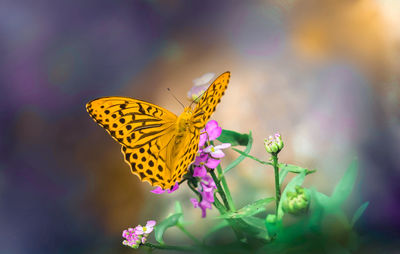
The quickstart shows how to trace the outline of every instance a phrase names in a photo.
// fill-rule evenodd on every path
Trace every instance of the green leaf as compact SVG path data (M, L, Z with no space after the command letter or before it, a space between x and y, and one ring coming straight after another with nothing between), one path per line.
M279 180L280 184L282 184L286 176L289 172L298 174L304 172L306 172L306 175L316 172L316 170L311 170L297 166L296 165L280 163L279 165L280 171Z
M237 218L248 217L257 214L266 210L266 205L276 199L273 197L269 197L271 198L266 198L258 200L250 204L245 206L237 211L224 214L225 215L220 216L220 218Z
M225 227L229 226L230 225L227 220L222 220L221 222L215 225L205 234L204 239L208 238L209 237L214 233Z
M235 148L233 148L231 149L246 157L256 161L264 165L272 165L272 163L270 162L263 161L253 156L249 155L249 154L239 150Z
M183 210L180 202L178 201L176 201L175 204L175 214L182 214L183 216ZM183 217L182 215L179 219L178 223L181 224L185 223L184 222L183 219Z
M353 216L351 223L352 228L354 225L363 214L368 206L369 204L369 202L366 202L363 204L358 208Z
M357 160L354 160L349 167L340 181L336 186L332 194L332 202L334 202L336 206L341 206L351 193L357 176L358 167L358 163Z
M182 213L183 213L183 210L181 205L179 201L176 201L175 204L175 214Z
M250 142L251 134L250 135L246 134L242 134L234 131L228 130L223 129L220 136L216 139L219 141L223 143L229 143L233 146L238 146L236 145L245 146Z
M269 235L266 228L264 224L264 219L258 218L259 217L249 216L251 217L247 217L243 218L243 221L248 225L244 228L242 228L245 232L250 234L256 237L263 239L269 239Z
M225 174L240 163L240 162L244 160L246 156L242 154L241 155L224 169L223 174ZM248 138L247 140L248 142L246 147L243 153L247 155L250 151L253 143L253 139L252 137L251 130L247 136ZM237 149L232 148L236 151Z
M160 244L164 244L163 237L164 232L169 228L177 225L182 215L182 213L176 213L178 214L173 214L171 215L161 222L156 226L155 227L155 237L156 241L160 243Z
M281 186L284 180L289 172L288 168L284 166L284 167L281 168L279 172L279 182L280 186Z
M283 203L286 199L286 193L289 192L294 192L295 188L297 185L301 185L303 183L306 173L307 172L302 172L291 180L287 185L283 192L282 192L280 201L278 207L277 220L281 220L282 219L284 214L282 206Z

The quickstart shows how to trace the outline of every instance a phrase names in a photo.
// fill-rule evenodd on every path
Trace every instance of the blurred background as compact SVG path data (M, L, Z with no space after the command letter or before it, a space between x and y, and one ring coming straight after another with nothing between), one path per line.
M192 80L210 72L218 75L228 70L232 73L229 87L213 117L224 128L247 133L252 130L255 140L252 155L267 160L262 139L279 130L284 139L285 148L281 153L281 161L319 170L305 182L328 195L355 155L360 159L360 169L356 187L347 208L351 215L365 200L371 203L357 228L365 243L362 253L398 253L400 220L400 115L399 106L400 86L400 0L313 0L203 1L185 0L79 1L41 0L37 1L3 0L0 4L0 122L0 253L133 253L130 249L122 245L121 231L150 219L160 220L173 211L173 200L180 200L184 207L186 219L205 223L189 225L189 229L200 237L203 229L216 221L200 219L200 209L193 209L189 200L193 195L185 185L173 194L156 195L149 192L153 188L130 173L129 166L124 163L118 144L90 118L85 109L86 102L100 96L127 96L152 102L180 115L182 108L168 92L167 88L185 104L190 104L185 95L192 85ZM257 199L273 195L272 171L246 159L236 170L231 171L227 177L238 207ZM187 239L172 229L166 240L172 243L188 243ZM235 158L238 154L229 153L226 160ZM216 214L215 209L208 214Z

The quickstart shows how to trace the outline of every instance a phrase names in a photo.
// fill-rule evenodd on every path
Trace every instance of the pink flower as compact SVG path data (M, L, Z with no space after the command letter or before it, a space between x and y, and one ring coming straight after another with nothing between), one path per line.
M194 165L193 172L193 177L199 177L200 181L197 190L201 196L200 200L193 198L190 200L195 208L200 208L202 212L202 218L206 217L206 210L211 209L214 202L214 192L217 188L215 183L212 177L206 173L208 169L215 169L219 164L221 158L225 156L224 152L221 150L227 148L232 145L228 143L221 144L216 146L210 145L204 149L204 147L207 141L211 141L216 139L222 134L222 129L215 120L212 120L207 123L200 136L199 147L199 151L197 156L193 164Z
M152 232L156 223L156 221L152 220L149 221L148 220L146 226L143 227L141 226L140 225L135 228L137 230L137 234L144 235L144 234L148 234Z
M232 145L229 143L223 143L223 144L215 146L215 147L211 145L206 148L203 150L205 153L209 153L213 158L217 158L219 159L224 157L225 155L223 151L221 150L224 149L228 148Z
M212 207L212 203L214 203L214 191L216 188L215 182L213 180L210 175L205 175L200 183L200 187L199 185L198 190L199 191L201 195L201 199L200 203L197 199L194 198L190 199L195 209L196 208L200 208L202 211L202 218L206 218L206 209L211 209Z
M140 245L145 243L150 232L151 233L152 232L156 223L156 221L152 220L149 221L148 220L146 226L142 227L143 226L139 225L134 228L127 228L129 229L123 231L122 235L125 239L121 244L137 249Z
M217 139L221 134L222 133L222 129L218 124L218 122L214 120L210 120L206 125L204 129L201 132L199 144L200 147L205 145L206 140L211 141Z
M156 188L149 192L151 192L157 194L161 194L165 192L165 190L164 190L159 186L156 187ZM175 191L179 188L179 184L177 181L174 186L170 189L166 191L169 193L169 194Z

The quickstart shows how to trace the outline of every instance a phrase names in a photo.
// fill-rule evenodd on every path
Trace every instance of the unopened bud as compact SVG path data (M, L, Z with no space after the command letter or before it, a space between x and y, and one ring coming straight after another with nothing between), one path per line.
M267 152L271 154L273 153L277 154L278 153L283 149L284 145L280 134L278 133L277 132L274 136L270 136L264 140L264 145Z
M282 208L287 213L289 213L294 215L298 215L306 212L308 209L310 201L310 198L308 194L305 190L305 189L299 186L295 186L295 192L287 192L285 202L284 200Z

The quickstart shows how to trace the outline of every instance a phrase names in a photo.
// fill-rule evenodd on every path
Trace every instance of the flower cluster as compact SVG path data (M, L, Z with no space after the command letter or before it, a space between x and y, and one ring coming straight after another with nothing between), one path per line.
M197 199L194 198L190 199L195 209L196 208L200 208L202 211L202 218L206 218L206 208L211 209L212 207L212 203L214 203L214 190L217 189L217 188L214 181L211 176L207 175L206 175L201 179L200 183L200 187L198 189L201 195L201 199L200 203Z
M187 95L188 99L197 103L201 97L201 96L203 93L208 87L215 76L215 74L213 73L207 73L202 76L198 78L193 80L194 86L189 91Z
M206 208L211 209L211 206L214 201L214 192L217 188L215 183L211 176L207 174L207 169L215 169L219 164L221 158L225 156L224 152L221 150L230 147L230 143L226 143L219 145L215 146L211 145L206 146L207 141L212 141L216 139L221 135L222 129L215 120L212 120L207 123L200 136L199 147L199 152L193 164L194 165L193 176L201 178L197 191L200 193L201 197L200 201L194 198L190 199L195 209L196 208L200 208L202 211L202 218L206 217Z
M122 243L123 245L128 246L135 249L139 247L140 245L145 243L150 232L151 233L152 232L156 223L156 221L152 220L148 221L147 220L146 226L142 227L143 226L139 225L134 228L127 228L129 229L123 231L122 235L125 239Z
M266 151L271 154L273 153L277 154L278 153L283 149L284 145L280 134L278 133L277 133L273 136L269 136L269 138L264 140L264 143Z

